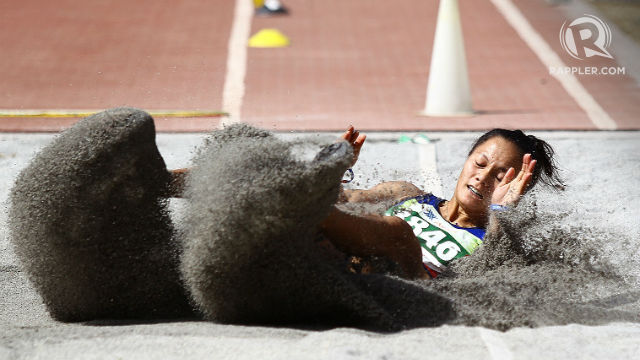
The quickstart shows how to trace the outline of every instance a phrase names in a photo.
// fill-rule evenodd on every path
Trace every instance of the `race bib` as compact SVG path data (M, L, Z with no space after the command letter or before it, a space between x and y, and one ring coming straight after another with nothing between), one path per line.
M411 227L422 248L422 260L425 266L439 273L443 272L450 261L471 254L482 243L482 239L463 229L457 228L442 218L436 208L430 204L419 202L415 199L411 199L389 209L385 214L399 217L408 223Z

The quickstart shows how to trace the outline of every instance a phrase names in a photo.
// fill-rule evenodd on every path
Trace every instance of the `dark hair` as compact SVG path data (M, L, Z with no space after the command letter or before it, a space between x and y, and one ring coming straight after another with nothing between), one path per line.
M537 161L529 187L532 189L539 180L546 185L559 189L564 189L564 185L559 175L559 171L554 158L555 153L552 147L546 142L532 135L526 135L520 130L509 130L497 128L487 132L481 136L475 141L468 154L471 155L476 148L490 139L496 137L500 137L513 143L519 148L523 155L529 153Z

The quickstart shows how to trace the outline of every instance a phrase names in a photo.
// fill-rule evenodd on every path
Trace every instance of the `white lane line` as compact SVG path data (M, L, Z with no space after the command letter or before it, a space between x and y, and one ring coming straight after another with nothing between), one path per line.
M229 117L225 118L221 123L221 126L239 122L241 121L241 110L245 89L245 80L247 60L247 44L250 33L252 19L254 8L252 0L236 0L233 23L228 45L228 54L226 68L226 74L223 92L223 111L229 113Z
M500 337L503 334L496 331L487 329L486 328L478 327L477 330L481 338L485 344L490 355L490 359L501 360L509 360L514 359L513 353L509 349L507 345Z
M559 69L567 67L556 53L552 49L542 37L531 25L516 6L509 0L490 0L523 40L532 50L540 60L548 69L553 68ZM604 130L615 130L618 126L608 114L582 85L573 74L561 74L551 73L550 75L556 78L568 93L585 112L594 125L599 129Z
M419 167L421 174L420 174L423 180L424 190L442 198L443 196L442 183L437 169L436 154L436 147L434 143L418 144L418 155Z

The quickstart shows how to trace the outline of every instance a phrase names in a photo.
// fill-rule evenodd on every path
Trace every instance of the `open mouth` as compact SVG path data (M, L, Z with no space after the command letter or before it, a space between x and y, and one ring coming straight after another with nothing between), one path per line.
M470 185L467 186L470 191L480 199L483 199L483 196L477 189Z

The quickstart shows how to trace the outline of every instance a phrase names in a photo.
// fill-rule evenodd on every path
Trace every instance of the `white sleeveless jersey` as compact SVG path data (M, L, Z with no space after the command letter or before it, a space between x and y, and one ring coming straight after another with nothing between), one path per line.
M438 206L443 200L432 195L428 194L404 201L387 210L386 215L399 217L404 220L410 225L422 248L422 261L426 269L433 278L443 272L448 264L453 260L471 254L480 245L485 234L485 229L479 228L464 228L453 225L444 219L440 214Z

